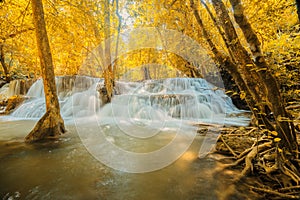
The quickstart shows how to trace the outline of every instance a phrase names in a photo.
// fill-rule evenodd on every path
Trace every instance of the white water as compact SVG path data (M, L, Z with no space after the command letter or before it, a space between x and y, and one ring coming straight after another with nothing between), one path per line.
M97 116L104 120L107 118L114 118L133 121L154 120L156 121L178 119L196 122L202 122L237 125L247 125L249 119L241 117L230 117L243 112L237 109L233 104L230 98L225 94L223 90L214 86L203 79L174 78L159 80L153 80L142 82L116 82L116 93L111 104L108 104L101 108L101 103L98 92L96 90L97 86L103 84L103 80L94 78L80 76L76 78L72 77L56 77L57 88L61 109L61 113L64 119L68 119L82 117ZM27 96L31 98L20 106L12 115L14 118L31 119L40 118L45 112L45 106L42 80L37 80L28 91Z
M2 99L6 99L14 95L19 95L20 93L20 80L14 80L9 83L6 83L5 85L0 88L0 98Z
M57 93L59 98L61 113L64 119L68 119L74 116L78 117L81 116L87 116L92 114L98 110L100 106L100 101L97 95L96 89L97 85L101 80L96 78L84 77L77 78L73 77L56 77ZM43 83L41 79L39 79L33 84L26 95L31 98L24 103L16 110L12 114L13 117L27 119L33 119L40 118L45 112L45 103L44 96Z

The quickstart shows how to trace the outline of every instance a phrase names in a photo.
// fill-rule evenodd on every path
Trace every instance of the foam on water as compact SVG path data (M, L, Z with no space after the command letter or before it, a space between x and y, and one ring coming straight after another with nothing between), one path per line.
M99 79L79 76L80 77L56 77L57 88L61 109L61 113L64 119L88 117L95 115L103 120L106 118L114 118L118 120L140 121L161 121L177 119L197 122L222 123L230 124L231 119L234 125L247 125L248 121L247 118L233 118L229 116L244 112L237 109L233 104L230 98L224 92L221 88L217 88L203 79L177 78L173 78L158 80L150 80L143 82L116 82L116 94L111 103L101 107L101 103L97 89L99 85L103 85L103 79ZM40 118L45 112L45 106L43 86L42 80L37 80L31 87L27 94L30 98L15 111L12 113L12 117L29 119L34 118Z
M99 109L100 105L100 101L96 90L97 84L102 81L96 78L67 76L68 77L56 77L57 93L59 98L61 113L64 119L68 119L74 116L87 116L95 112ZM16 110L12 114L12 116L18 118L31 119L40 118L45 112L45 103L43 85L42 79L39 79L33 84L26 95L31 98L24 103Z

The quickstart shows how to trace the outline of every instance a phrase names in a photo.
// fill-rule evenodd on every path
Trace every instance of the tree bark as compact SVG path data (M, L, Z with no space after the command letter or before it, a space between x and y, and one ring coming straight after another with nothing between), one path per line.
M298 17L298 21L300 24L300 0L296 0L296 4Z
M145 67L142 67L143 74L144 76L144 80L151 80L151 78L150 71L148 66L143 66Z
M246 96L245 100L255 117L258 121L258 125L263 128L267 128L271 130L274 129L268 120L265 115L261 114L256 103L256 102L260 101L259 95L252 87L252 92L239 71L234 52L235 47L234 49L228 40L238 40L237 35L233 33L233 30L227 29L227 34L221 29L215 17L213 17L212 13L204 2L202 1L215 25L218 27L219 34L221 35L228 50L229 56L222 53L218 50L216 46L211 39L211 38L203 23L196 6L194 0L190 0L190 4L198 24L202 30L202 34L209 46L214 55L212 58L220 65L220 68L224 68L227 72L228 71L241 91L245 92ZM228 18L229 20L229 15Z
M111 42L109 38L110 36L110 1L108 0L104 0L104 12L105 16L104 28L105 41L104 46L105 44L104 51L104 60L105 58L104 65L105 66L104 73L104 83L106 91L107 99L107 103L111 102L112 96L113 96L114 80L114 75L112 67L111 58Z
M31 132L25 138L26 142L32 142L52 138L57 138L61 134L66 132L64 125L64 122L60 114L60 110L59 103L57 95L56 90L55 78L51 52L46 29L42 0L32 0L33 21L35 25L37 45L40 61L43 78L44 89L46 106L46 112L43 117L39 120Z
M0 47L0 62L4 72L6 80L6 82L10 82L10 78L9 71L8 67L5 62L4 46L1 42Z
M258 73L261 82L266 90L264 99L266 99L266 102L273 112L276 122L276 128L279 135L282 139L282 145L287 146L290 151L297 149L297 145L295 132L292 129L293 125L290 118L285 109L284 101L282 99L277 81L271 73L269 67L261 50L260 43L258 38L244 14L244 10L240 0L230 0L234 13L235 20L238 24L242 31L247 41L250 46L251 52L254 58L254 62L257 68L256 70Z

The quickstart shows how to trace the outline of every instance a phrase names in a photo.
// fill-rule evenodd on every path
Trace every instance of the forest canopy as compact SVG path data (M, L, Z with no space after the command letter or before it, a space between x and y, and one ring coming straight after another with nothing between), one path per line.
M77 1L73 0L57 1L44 1L45 17L56 75L77 74L89 53L105 39L105 18L104 1L94 0ZM288 88L299 83L298 57L299 51L299 27L297 13L297 8L293 0L252 1L244 0L243 5L248 19L259 38L263 52L274 71L274 75L278 77L283 85ZM110 1L110 35L117 34L118 30L122 33L128 29L138 27L155 27L175 30L190 37L209 50L201 29L198 25L189 1L166 0L162 1L119 1ZM1 54L3 62L0 71L2 77L7 75L13 78L28 77L40 77L41 73L38 66L39 60L35 44L34 27L32 20L32 13L29 0L6 0L0 3L0 22L1 26L0 37ZM153 49L142 49L128 53L113 64L118 65L115 69L116 78L121 77L133 68L148 63L158 63L166 67L165 73L160 73L159 68L150 69L150 73L154 78L183 75L192 76L187 63L176 55ZM219 51L228 51L210 15L215 15L211 3L204 4L197 0L196 6L204 25ZM104 75L95 67L89 69L88 75L100 76ZM239 36L244 45L248 48L240 30L237 28ZM135 73L135 80L144 78L139 73ZM232 15L230 3L225 1L227 8ZM172 69L180 70L176 74Z

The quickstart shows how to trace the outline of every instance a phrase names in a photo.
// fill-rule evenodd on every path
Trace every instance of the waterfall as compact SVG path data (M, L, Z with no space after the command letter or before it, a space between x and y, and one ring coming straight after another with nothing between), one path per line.
M221 88L216 87L205 80L200 78L196 79L186 78L172 78L157 80L149 80L142 82L128 82L116 81L116 93L111 103L101 108L101 103L97 89L98 85L103 83L103 79L92 78L81 76L66 76L64 77L56 77L57 91L59 99L62 117L68 119L74 117L86 117L96 115L101 119L108 118L113 118L119 120L129 119L134 121L149 120L154 120L179 119L195 121L202 121L212 123L224 123L230 115L237 114L242 112L235 107L230 99ZM22 118L40 118L45 112L45 107L43 85L42 80L37 80L31 87L27 94L30 98L15 111L11 116ZM244 120L243 125L248 122Z
M117 82L116 86L118 95L113 98L112 102L104 107L100 113L100 119L109 116L122 120L126 119L137 120L164 120L168 118L187 120L198 122L217 123L226 123L236 125L247 125L247 120L241 118L243 117L228 120L231 116L243 112L235 107L232 102L230 97L225 94L224 90L215 86L200 78L196 79L188 78L167 78L169 79L155 80L150 80L142 82L136 82L132 83L124 82Z
M28 79L26 80L22 79L18 79L16 80L12 80L9 84L9 88L7 94L8 97L15 95L25 95L27 92L29 88L30 88L34 81L33 79Z
M7 83L1 87L0 90L0 99L4 99L8 98L9 84L10 83Z
M1 99L5 99L15 95L25 95L27 92L29 88L30 88L34 81L33 79L29 79L25 80L21 79L16 79L18 80L13 80L8 83L4 85L0 88L0 97Z
M9 85L8 96L11 96L20 94L20 80L14 80L12 81L11 81Z
M60 77L55 77L56 87L59 100L62 117L66 119L70 118L74 116L85 116L95 112L100 108L100 101L96 89L98 83L102 81L102 80L96 78L92 78L83 76L64 76ZM30 99L28 100L15 110L12 114L13 117L24 118L40 118L45 112L45 102L44 95L43 82L41 78L33 84L26 94Z

